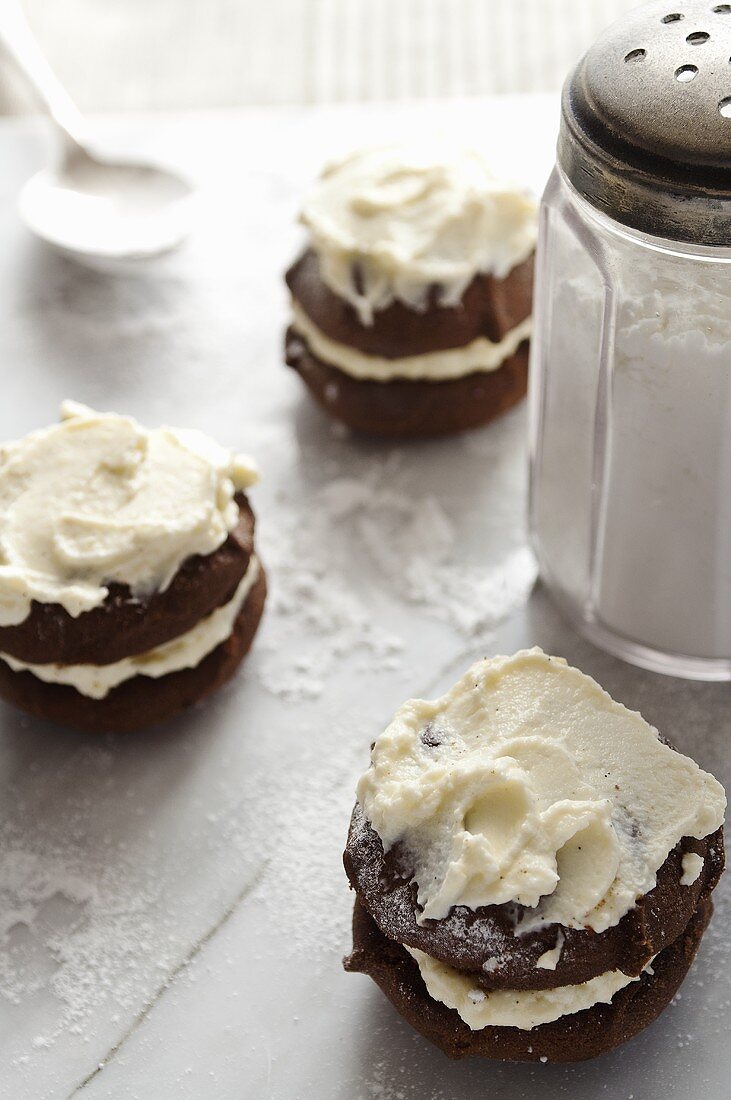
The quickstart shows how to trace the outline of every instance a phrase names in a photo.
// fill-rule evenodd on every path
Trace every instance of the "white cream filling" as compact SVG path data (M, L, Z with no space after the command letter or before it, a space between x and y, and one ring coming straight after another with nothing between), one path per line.
M562 986L551 989L523 991L503 990L488 992L477 986L468 976L416 949L406 948L417 963L430 997L453 1009L472 1030L477 1031L489 1026L502 1027L516 1027L522 1030L528 1030L590 1008L599 1003L609 1003L618 991L639 980L640 976L631 977L618 970L606 972L584 983ZM650 971L652 959L644 969Z
M297 302L292 301L293 326L317 358L357 379L386 382L396 379L435 381L455 379L477 372L493 372L515 353L523 341L531 338L532 318L528 318L513 329L500 342L493 342L483 336L461 347L393 359L370 355L330 338L319 329Z
M71 686L84 696L95 699L103 699L114 688L133 677L142 676L156 679L173 672L196 667L220 644L230 637L237 617L259 574L259 565L256 557L252 557L246 572L231 600L198 623L191 630L152 650L103 666L90 665L28 664L2 652L0 658L15 672L28 671L44 682Z
M689 886L696 882L700 875L703 869L704 861L703 857L696 853L687 853L683 856L682 863L682 875L680 881L680 886Z

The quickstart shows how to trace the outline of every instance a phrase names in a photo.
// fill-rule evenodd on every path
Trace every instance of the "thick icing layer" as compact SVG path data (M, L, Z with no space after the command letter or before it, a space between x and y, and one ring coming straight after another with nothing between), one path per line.
M488 1026L516 1027L527 1031L565 1016L585 1010L599 1003L609 1003L617 992L640 979L617 970L604 973L584 983L537 991L519 991L505 990L488 992L481 989L466 975L418 950L406 948L417 962L429 995L457 1012L462 1020L473 1030L480 1030ZM644 969L650 969L651 963Z
M237 617L259 574L258 561L254 556L231 601L213 612L188 632L153 650L104 666L87 665L29 664L19 661L7 654L0 653L0 659L16 672L28 671L44 682L72 686L82 695L95 699L103 699L118 685L138 675L156 679L173 672L196 667L220 644L230 637Z
M425 309L430 289L436 286L439 303L455 306L477 273L490 273L501 279L532 253L537 237L536 204L520 188L496 179L481 156L473 151L386 147L357 151L328 167L304 204L301 216L319 258L322 278L335 293L354 306L363 325L371 323L373 314L398 299L414 309Z
M389 359L365 354L347 345L332 340L315 325L297 302L292 301L293 327L304 339L310 349L318 359L356 378L384 382L398 378L410 380L443 381L462 377L477 372L490 372L496 370L516 352L521 343L530 338L533 321L529 318L510 332L498 344L483 337L461 347L396 359Z
M518 933L551 922L601 931L616 924L655 883L658 870L682 836L704 838L722 825L726 799L721 785L692 761L664 745L640 715L613 701L594 681L563 661L535 649L477 662L449 693L435 701L407 701L374 745L371 767L360 780L357 798L387 850L400 842L413 872L423 919L444 917L453 905L478 906L516 902L531 908L518 927Z
M198 431L163 428L148 430L129 417L100 413L69 401L62 406L61 422L0 447L0 626L22 623L30 611L31 601L60 604L74 617L104 602L111 582L126 583L135 595L166 589L186 557L211 554L223 543L239 518L234 493L253 484L259 476L251 460L231 453Z

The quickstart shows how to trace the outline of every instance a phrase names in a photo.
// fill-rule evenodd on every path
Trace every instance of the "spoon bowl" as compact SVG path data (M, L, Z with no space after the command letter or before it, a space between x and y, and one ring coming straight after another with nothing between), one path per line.
M143 163L113 162L100 159L78 148L57 167L40 171L25 184L19 196L19 212L28 228L48 243L77 257L106 260L142 259L176 248L189 233L192 219L194 190L190 184L175 172Z

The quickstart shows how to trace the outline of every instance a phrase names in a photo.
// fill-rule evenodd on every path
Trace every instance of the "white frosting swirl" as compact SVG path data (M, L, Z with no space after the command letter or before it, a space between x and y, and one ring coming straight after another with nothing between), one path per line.
M102 666L93 665L29 664L0 652L0 658L15 672L27 671L46 683L71 686L81 694L97 700L105 698L114 688L132 678L139 676L157 679L179 670L195 668L220 644L231 636L237 617L259 575L259 561L253 557L232 599L196 624L191 630L154 649Z
M111 581L128 584L136 596L166 588L185 559L194 554L209 555L222 544L239 519L234 493L253 484L259 476L251 460L232 454L198 431L163 428L147 430L130 417L99 413L69 401L62 406L62 422L0 447L0 626L21 623L30 612L31 601L60 604L74 617L103 603Z
M338 296L354 305L363 324L372 323L373 313L398 300L415 309L425 309L430 288L436 285L439 303L454 307L477 273L490 273L501 279L533 252L537 234L536 203L519 187L496 179L481 156L475 152L391 147L357 151L328 167L304 204L301 217L319 257L321 278Z
M517 931L552 923L602 931L616 924L655 883L658 870L682 836L704 838L722 825L726 801L722 786L689 759L667 747L640 715L617 703L588 676L537 649L477 662L450 692L434 702L412 700L404 705L374 745L371 766L358 784L358 800L387 850L401 841L413 863L422 919L445 917L453 905L478 906L516 902L531 908Z

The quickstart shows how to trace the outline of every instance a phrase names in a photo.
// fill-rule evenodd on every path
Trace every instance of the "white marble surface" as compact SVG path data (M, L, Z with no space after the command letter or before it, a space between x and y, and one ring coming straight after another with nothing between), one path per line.
M354 441L335 432L308 403L280 358L286 303L280 274L299 243L292 220L301 188L327 155L362 140L414 130L461 129L538 188L551 165L557 101L538 98L398 109L262 110L225 116L99 124L100 136L173 159L201 179L200 228L187 249L152 266L116 274L87 271L46 251L23 233L14 211L14 192L42 157L43 136L16 123L0 127L4 171L0 191L0 339L2 380L0 439L46 423L66 396L159 422L197 426L259 457L265 478L253 494L272 597L256 647L239 678L209 705L164 728L124 737L94 739L38 724L0 706L0 1096L20 1100L71 1098L130 1100L452 1100L485 1097L631 1100L728 1096L730 975L727 890L720 888L717 917L677 1004L628 1048L590 1065L565 1068L450 1063L406 1027L367 978L342 972L351 902L340 861L356 777L367 764L368 744L403 698L447 687L477 655L537 643L581 665L724 780L729 781L729 687L672 681L622 665L580 641L560 623L539 588L527 600L532 568L524 546L525 424L523 408L483 431L451 441L396 447Z

